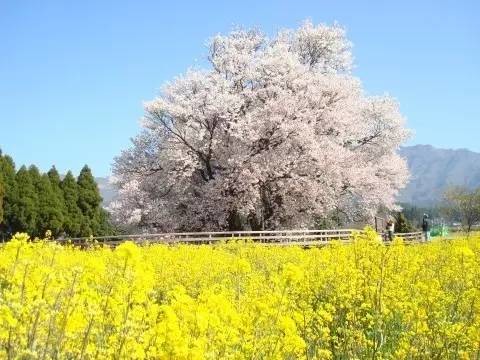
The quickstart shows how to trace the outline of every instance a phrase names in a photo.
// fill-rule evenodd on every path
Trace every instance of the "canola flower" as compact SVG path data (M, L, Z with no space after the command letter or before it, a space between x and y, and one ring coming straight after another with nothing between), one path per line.
M0 359L364 359L441 359L456 358L475 359L480 357L480 237L407 246L399 238L390 246L383 245L373 231L369 230L363 235L358 235L351 245L336 243L317 249L268 247L247 243L232 243L215 246L172 246L154 245L139 247L128 241L114 249L96 246L84 250L47 241L29 241L27 234L17 234L11 241L0 247Z

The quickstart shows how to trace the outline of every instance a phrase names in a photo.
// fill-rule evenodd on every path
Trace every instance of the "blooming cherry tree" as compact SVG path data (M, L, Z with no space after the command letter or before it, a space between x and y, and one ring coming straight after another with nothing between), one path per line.
M124 151L114 162L114 178L120 189L120 197L111 207L119 220L165 231L185 230L301 228L314 226L316 221L336 214L347 220L369 219L380 206L395 209L395 197L409 177L406 163L396 152L409 135L396 102L388 96L372 97L365 95L359 80L351 74L352 59L350 43L346 38L344 29L338 26L315 25L307 21L296 31L281 31L272 39L255 30L236 30L225 36L219 35L210 40L208 51L210 69L188 71L164 86L160 96L145 105L142 133L133 140L133 147Z

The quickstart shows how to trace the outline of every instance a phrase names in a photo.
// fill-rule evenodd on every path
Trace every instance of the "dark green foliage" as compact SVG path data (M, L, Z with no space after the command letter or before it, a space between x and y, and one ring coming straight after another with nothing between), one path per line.
M0 150L0 182L2 183L4 195L3 198L3 222L0 221L0 237L2 240L8 237L11 233L11 220L14 214L13 201L16 195L16 174L15 165L11 157L2 154Z
M63 194L65 210L64 227L65 233L73 237L82 235L81 234L82 212L78 206L78 188L77 183L74 177L69 170L60 185Z
M3 183L1 177L0 180L0 226L3 222L3 200L5 192Z
M98 229L96 234L99 236L102 235L116 235L117 233L116 229L115 229L110 220L110 213L101 207L100 206L98 212L99 210L98 218L99 220L98 225Z
M48 174L43 174L37 183L36 187L38 196L38 214L36 230L36 235L40 237L44 236L47 230L50 230L53 236L56 237L62 232L64 223L63 202L63 196L58 185L52 184Z
M28 169L23 165L16 173L15 165L10 157L3 155L0 150L0 239L7 239L16 232L26 232L33 237L44 237L48 229L54 237L64 236L71 237L113 234L113 229L109 222L109 215L101 206L102 199L94 178L89 168L85 166L76 180L70 171L62 180L57 170L53 167L45 174L41 174L37 167L31 165Z
M89 167L86 164L82 169L79 175L77 181L79 198L78 196L78 205L82 212L84 214L91 217L95 214L96 209L100 206L102 199L99 193L98 187Z
M56 186L60 188L61 180L60 176L55 166L51 166L53 167L47 172L47 174L52 185L52 186Z
M13 215L10 222L13 232L24 231L30 234L36 233L37 220L38 216L38 197L36 189L36 183L40 177L38 171L33 168L29 170L23 165L16 174L16 187L13 202Z
M430 219L441 217L440 216L441 209L437 207L419 207L411 204L403 203L399 203L403 210L402 212L409 223L415 228L420 229L421 227L423 215L427 213Z
M100 207L102 199L99 193L98 187L89 167L86 164L82 169L77 179L78 191L78 206L82 213L81 232L84 236L88 236L100 233L102 222Z
M60 220L61 225L54 230L52 228L48 228L53 231L53 235L56 237L65 231L65 227L66 207L63 192L61 186L61 179L59 174L54 165L52 168L45 175L51 187L52 191L52 195L49 201L51 206L53 206L56 210L51 212L51 221L56 221Z
M407 233L414 232L415 230L413 226L411 225L402 212L399 212L395 214L395 232L400 233Z

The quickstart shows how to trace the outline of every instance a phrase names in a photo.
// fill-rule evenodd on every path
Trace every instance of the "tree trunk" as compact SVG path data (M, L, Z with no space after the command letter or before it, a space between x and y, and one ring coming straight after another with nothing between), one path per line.
M262 226L261 222L258 221L257 216L255 212L251 211L249 214L247 219L249 224L252 231L258 231L262 230Z
M227 219L228 225L228 231L238 231L243 230L243 228L240 216L236 210L237 209L232 209L234 210L230 210L229 215Z

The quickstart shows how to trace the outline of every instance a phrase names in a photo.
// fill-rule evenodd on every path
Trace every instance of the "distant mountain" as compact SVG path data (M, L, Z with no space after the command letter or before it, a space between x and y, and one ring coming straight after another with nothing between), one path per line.
M95 177L101 195L103 199L103 206L106 207L114 200L118 193L118 191L114 185L109 182L109 178L105 177Z
M414 145L400 148L400 155L406 159L411 173L411 178L409 183L399 196L399 201L413 204L419 206L432 206L439 202L445 189L450 185L464 185L468 187L476 187L480 186L480 154L464 149L453 150L447 149L439 149L429 145ZM109 183L108 178L101 178L96 178L103 201L105 207L117 196L117 191L113 185Z
M429 206L434 205L441 200L444 190L451 185L461 185L471 188L480 186L480 154L464 149L453 150L449 149L439 149L429 145L418 145L401 148L400 153L407 161L411 174L411 179L407 186L401 193L398 201L406 202L420 206Z

